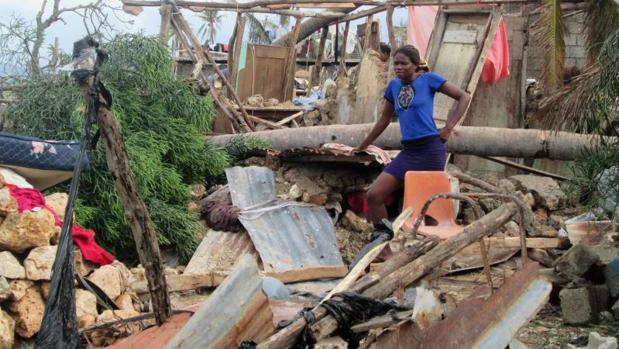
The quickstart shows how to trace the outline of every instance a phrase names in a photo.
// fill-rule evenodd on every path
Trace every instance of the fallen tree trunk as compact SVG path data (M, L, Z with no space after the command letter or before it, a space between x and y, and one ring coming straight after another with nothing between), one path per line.
M427 274L464 248L496 230L510 220L517 211L516 204L510 203L501 206L468 226L459 234L441 243L424 255L412 261L385 277L380 282L361 293L368 297L382 299L387 297L400 287L406 287ZM338 326L337 322L333 316L329 315L310 326L310 334L317 341L325 338L337 330Z
M315 32L336 22L337 18L314 17L302 22L299 31L296 41L297 43L305 39L311 35ZM272 45L279 46L289 46L292 35L292 33L288 33L280 38L273 42ZM349 13L353 11L359 7L352 7L350 8L344 8L338 9L338 12L343 13Z
M448 152L459 154L487 156L502 156L518 158L545 158L559 160L573 160L587 148L600 143L600 136L562 132L555 132L532 129L517 129L465 126L459 126L446 144ZM360 124L356 125L335 125L306 127L295 129L276 130L253 132L252 136L264 139L270 142L272 148L278 150L285 150L306 147L318 147L326 143L340 143L352 146L358 146L370 131L374 124ZM398 123L392 123L373 144L384 149L400 149L400 132ZM223 146L228 143L234 135L221 135L209 138L216 145ZM607 139L608 142L616 139Z

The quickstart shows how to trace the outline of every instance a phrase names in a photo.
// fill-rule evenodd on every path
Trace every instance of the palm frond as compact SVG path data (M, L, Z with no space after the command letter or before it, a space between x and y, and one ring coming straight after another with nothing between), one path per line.
M534 35L544 53L546 64L546 68L542 77L546 90L555 90L561 86L565 57L564 24L561 9L561 0L542 0L542 10L539 18L535 24Z
M266 43L270 43L270 39L267 31L260 20L254 15L250 13L245 13L246 19L248 20L250 27L250 35L256 40Z
M616 29L605 41L600 49L598 58L570 83L554 94L542 100L537 114L542 127L555 130L562 129L572 130L578 132L612 135L619 135L619 130L617 126L619 122L619 29Z
M619 5L612 0L591 0L587 2L585 25L587 33L587 46L590 59L591 61L597 57L604 42L616 28L619 28Z

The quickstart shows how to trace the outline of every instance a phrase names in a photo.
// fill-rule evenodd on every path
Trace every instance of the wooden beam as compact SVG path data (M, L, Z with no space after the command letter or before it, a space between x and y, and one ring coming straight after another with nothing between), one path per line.
M171 20L172 13L172 9L171 5L162 3L159 10L161 17L160 29L159 36L163 43L167 45L169 37L170 24Z
M301 25L302 19L301 17L297 17L292 33L289 49L286 74L284 88L284 101L291 100L294 96L294 76L296 69L296 45L297 39Z
M180 34L184 33L192 44L199 60L206 61L212 64L212 67L216 73L222 80L226 86L229 96L236 102L243 117L250 128L251 128L252 124L249 119L248 113L244 108L242 103L228 80L217 66L216 62L207 50L203 50L200 43L176 5L172 3L173 14L172 19L178 29L180 29ZM191 51L191 46L187 47L188 51ZM213 90L212 85L210 90Z
M318 51L317 51L315 64L313 68L312 74L310 78L310 87L320 85L319 78L320 80L320 74L322 66L322 59L324 54L324 50L328 33L328 27L324 27L322 30L320 39L319 44Z
M203 8L207 8L236 11L241 10L247 10L258 7L267 7L277 5L316 4L316 0L260 0L243 3L212 2L200 1L187 1L179 0L175 2L177 6L185 8L191 8L195 10L199 10ZM392 1L393 7L420 6L432 6L465 5L493 5L504 4L527 3L540 3L540 0L403 0L401 1ZM386 2L374 0L328 0L330 1L319 3L326 7L330 4L346 4L351 3L357 6L384 6ZM162 1L156 0L122 0L122 3L127 6L160 6Z
M386 6L385 5L381 5L367 10L361 11L354 13L352 13L341 18L339 19L342 21L351 21L366 17L370 15L376 14L386 10Z
M233 34L230 39L229 45L228 62L228 67L230 74L232 86L236 89L237 87L238 67L239 65L240 53L242 46L242 40L244 35L245 21L245 17L240 13L238 12L236 20Z
M371 45L372 27L373 19L373 15L371 14L367 16L367 21L366 23L364 35L363 50L364 53L367 52Z
M349 33L350 21L346 21L345 23L345 27L343 37L342 47L340 50L341 54L340 63L338 71L338 75L342 76L347 74L345 60L346 62L346 47Z
M304 111L300 111L282 119L276 122L277 125L282 125L282 126L288 123L289 122L293 121L297 118L305 114L305 112Z
M394 30L393 25L393 6L388 2L386 9L387 9L386 18L389 42L391 49L391 56L388 63L388 79L390 80L394 78L395 76L392 57L394 56L396 49L396 43Z
M480 156L481 158L515 168L531 173L538 175L549 177L555 179L564 181L568 181L569 178L559 175L545 171L537 169L521 164L508 160L500 158L488 156Z
M560 249L569 246L569 242L567 240L558 238L526 238L526 244L527 248L538 249ZM484 239L487 243L490 249L498 247L500 248L521 247L520 237L489 237L491 238Z
M207 76L203 71L199 71L199 75L201 79L201 82L207 84L209 87L209 93L216 104L233 125L237 126L238 131L244 130L247 132L252 132L253 130L242 117L237 116L234 112L235 111L230 109L228 105L224 104L217 91L209 80ZM177 36L181 45L185 47L186 51L193 61L197 62L199 59L197 55L183 34L181 29L176 21L172 19L171 23L176 32Z

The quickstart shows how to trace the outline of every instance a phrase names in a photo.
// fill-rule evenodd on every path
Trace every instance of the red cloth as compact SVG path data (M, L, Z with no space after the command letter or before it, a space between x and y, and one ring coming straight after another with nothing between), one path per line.
M500 20L498 29L489 52L484 63L484 67L482 73L482 81L488 84L494 84L510 75L509 67L510 63L509 48L505 25L503 18L500 19Z
M86 229L76 224L71 227L72 232L73 242L77 245L81 252L84 259L90 262L102 265L110 264L114 260L113 256L100 246L96 242L94 238L95 234L93 230ZM37 189L21 188L6 183L6 186L17 203L19 212L28 211L35 209L46 209L54 216L56 226L62 226L62 222L55 211L46 204L45 198Z

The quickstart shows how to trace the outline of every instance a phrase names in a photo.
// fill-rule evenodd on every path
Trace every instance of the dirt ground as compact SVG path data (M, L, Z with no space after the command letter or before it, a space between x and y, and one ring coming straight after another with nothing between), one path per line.
M613 336L619 338L619 321L602 321L598 324L587 325L583 326L571 326L563 323L560 312L560 307L549 303L537 314L537 316L518 332L517 339L519 340L529 348L534 349L544 348L552 349L567 348L567 344L579 346L586 346L589 332L595 331L604 336Z

